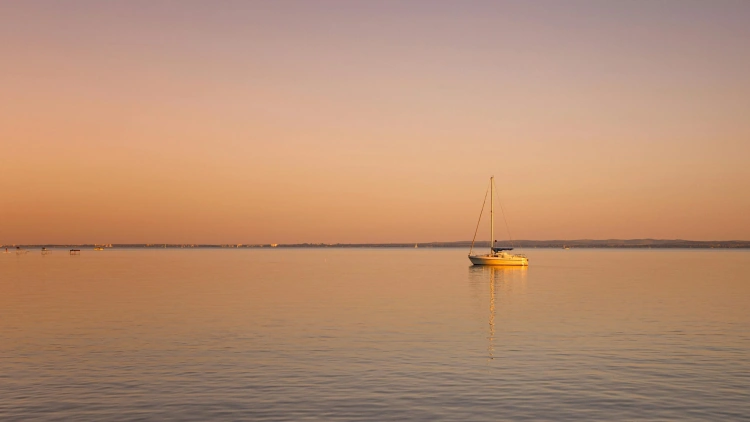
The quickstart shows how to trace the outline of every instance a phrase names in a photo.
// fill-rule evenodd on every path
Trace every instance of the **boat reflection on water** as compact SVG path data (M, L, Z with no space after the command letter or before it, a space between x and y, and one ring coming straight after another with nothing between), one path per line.
M472 287L481 291L486 287L489 291L488 300L489 304L488 327L488 359L493 361L495 353L495 347L496 325L495 320L498 307L510 303L514 294L522 294L525 289L528 267L505 267L483 266L469 266L469 281ZM483 297L484 293L478 296Z

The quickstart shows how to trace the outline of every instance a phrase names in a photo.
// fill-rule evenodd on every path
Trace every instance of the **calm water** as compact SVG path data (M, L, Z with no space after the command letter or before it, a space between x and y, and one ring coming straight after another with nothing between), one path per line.
M45 257L37 251L21 256L0 253L0 420L10 420L532 420L750 420L750 251L688 250L529 250L529 269L495 269L470 267L464 249L248 249L244 250L85 250L77 258L60 249Z

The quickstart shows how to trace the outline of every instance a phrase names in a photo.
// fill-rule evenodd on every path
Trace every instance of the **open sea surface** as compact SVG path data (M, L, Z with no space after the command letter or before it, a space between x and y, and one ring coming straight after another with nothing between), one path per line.
M43 257L37 249L25 255L0 254L0 421L95 420L287 420L291 421L422 420L428 421L579 420L706 421L750 420L750 250L661 250L531 249L529 268L472 268L463 249L275 249L129 249L85 250L77 257L60 248Z

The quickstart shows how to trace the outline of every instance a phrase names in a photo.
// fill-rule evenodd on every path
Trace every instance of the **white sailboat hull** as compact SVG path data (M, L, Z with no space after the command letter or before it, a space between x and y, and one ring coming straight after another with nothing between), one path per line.
M470 255L469 258L473 265L500 266L528 266L528 260L526 257L509 254L495 254L493 255L488 254L484 255Z

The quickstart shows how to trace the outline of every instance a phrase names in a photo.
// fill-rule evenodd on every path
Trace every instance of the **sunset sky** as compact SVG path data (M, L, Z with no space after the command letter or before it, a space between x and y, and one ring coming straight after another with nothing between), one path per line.
M495 174L514 239L678 238L700 240L750 240L750 1L192 1L23 1L0 1L0 243L165 243L417 242L471 240L489 176Z

